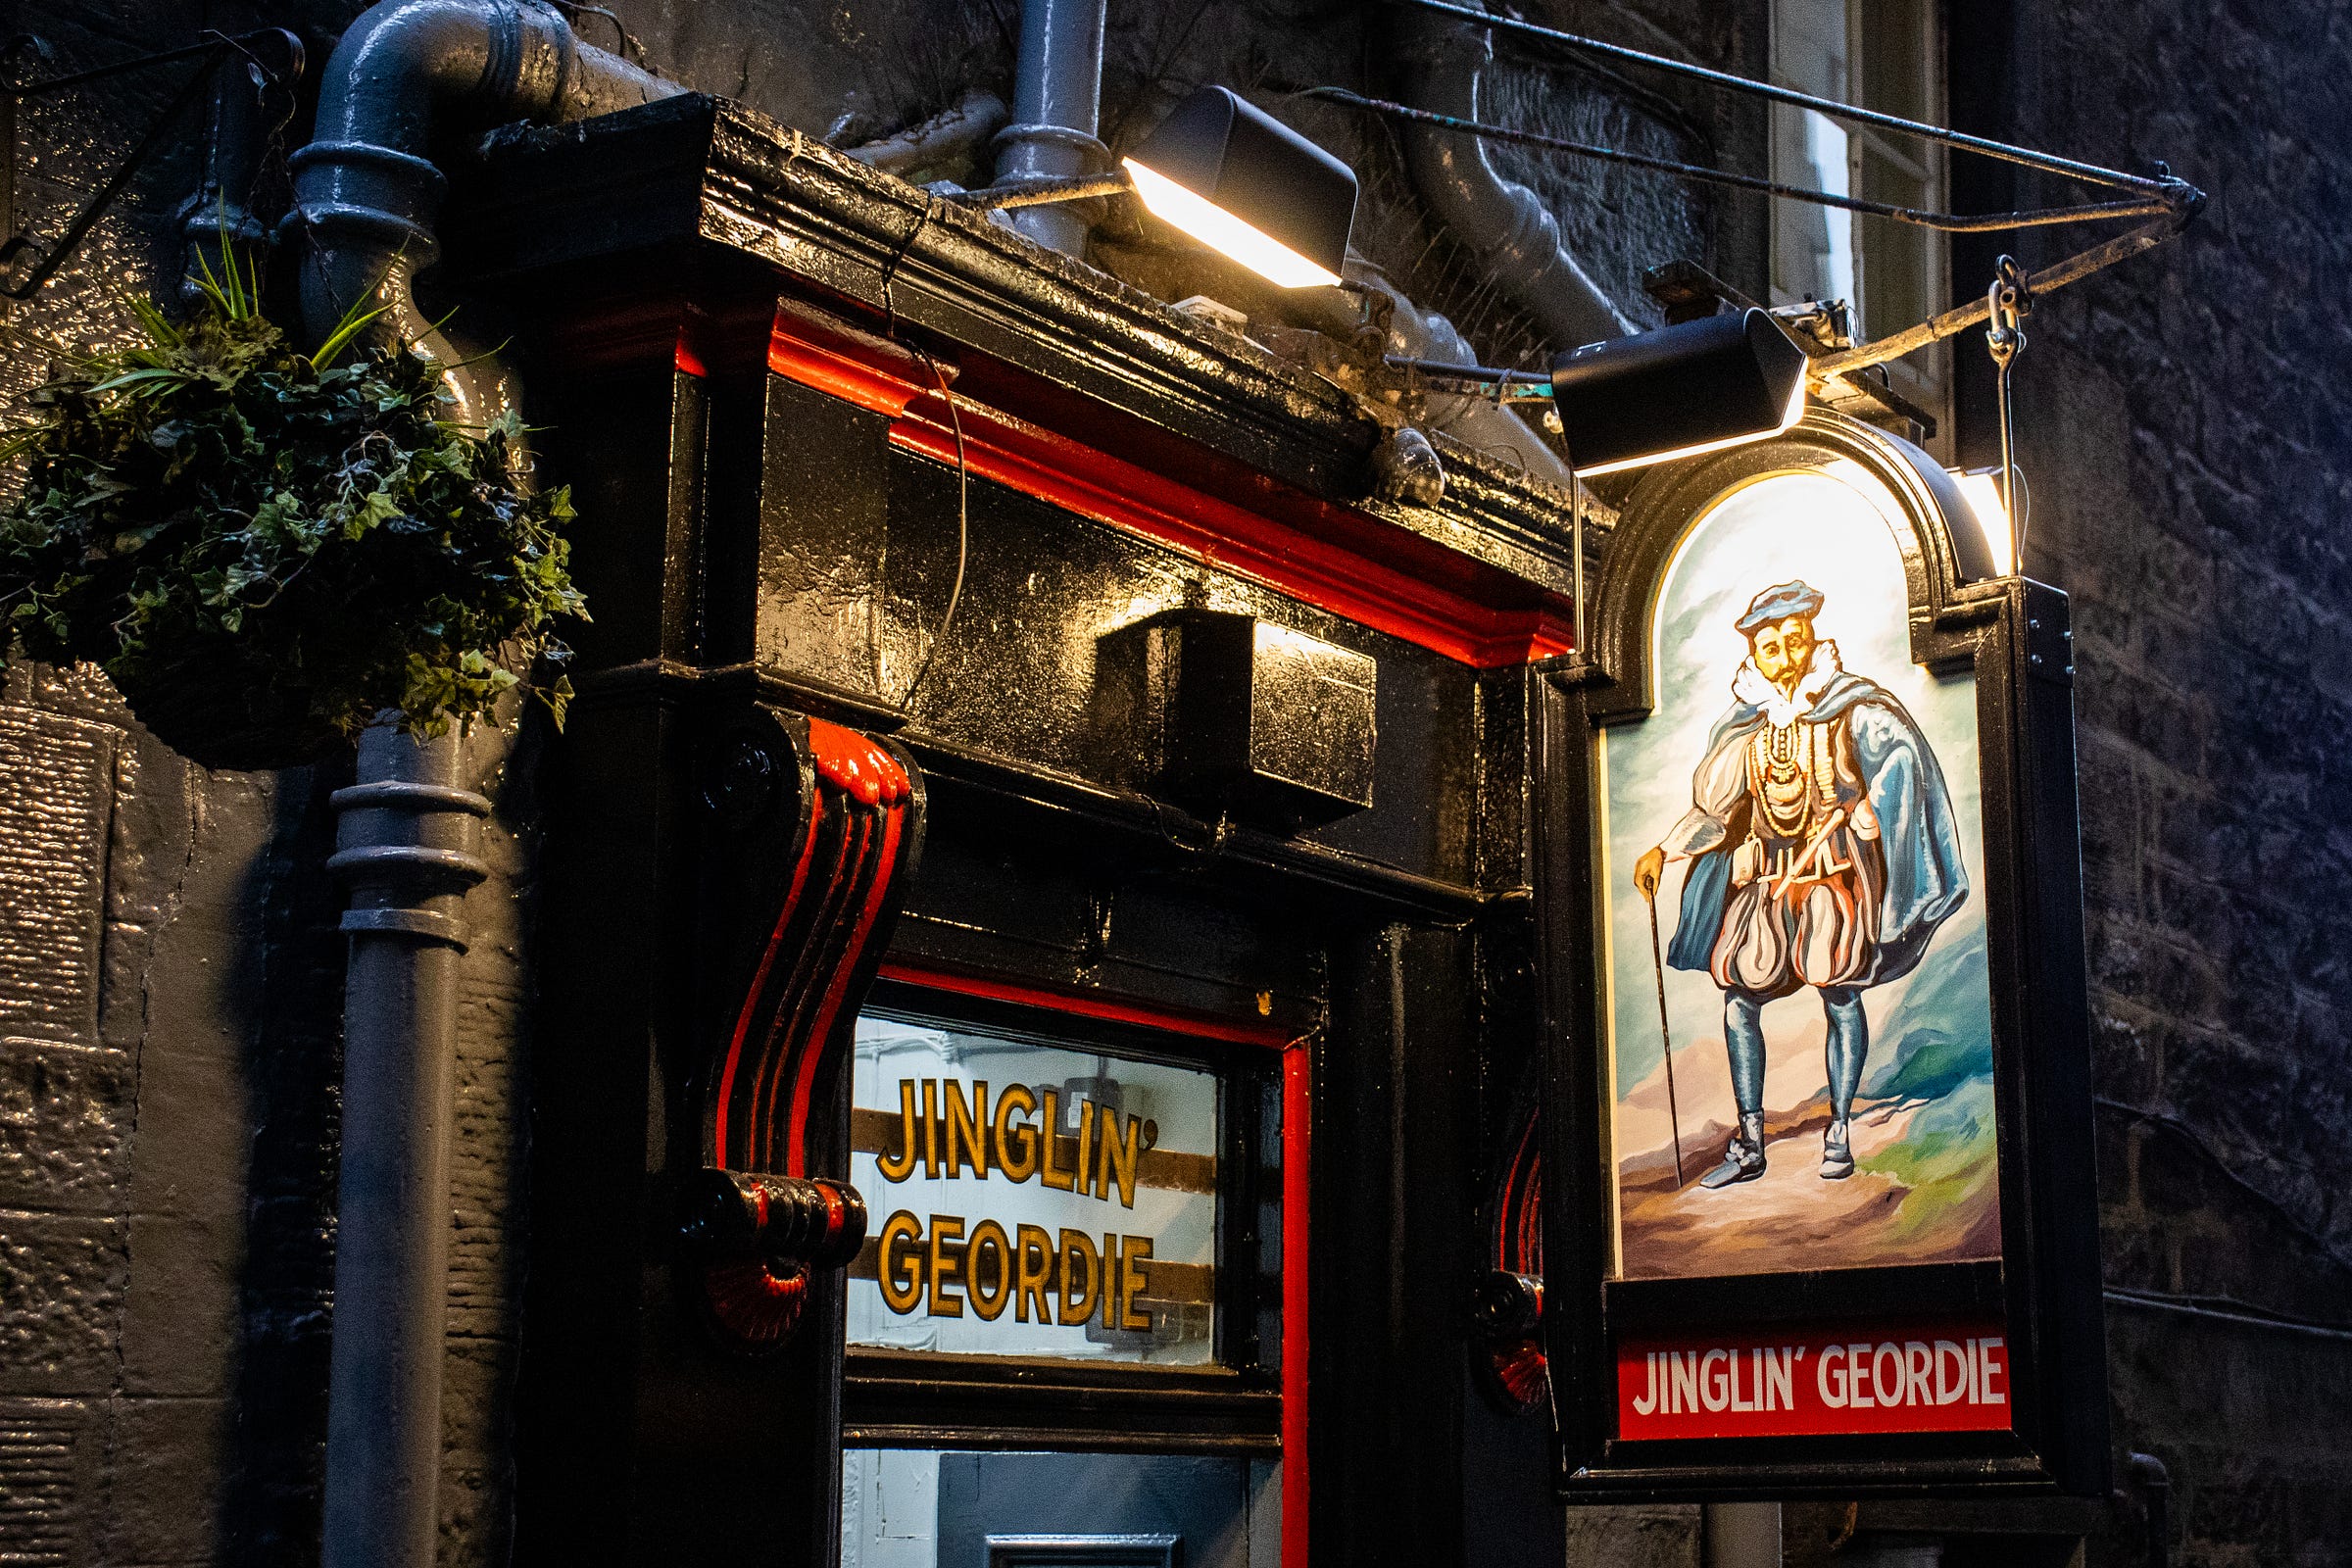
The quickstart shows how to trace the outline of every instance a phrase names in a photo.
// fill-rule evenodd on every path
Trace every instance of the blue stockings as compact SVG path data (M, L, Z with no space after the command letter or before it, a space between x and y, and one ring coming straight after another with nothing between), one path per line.
M1827 1023L1826 1069L1835 1121L1848 1120L1868 1053L1868 1025L1860 991L1849 987L1819 987ZM1725 1024L1727 1045L1736 1098L1741 1114L1761 1113L1766 1054L1760 1014L1766 998L1755 992L1734 989L1726 992Z

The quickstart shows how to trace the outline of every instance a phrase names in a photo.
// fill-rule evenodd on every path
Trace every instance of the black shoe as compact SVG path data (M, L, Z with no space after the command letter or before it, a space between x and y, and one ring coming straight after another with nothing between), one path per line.
M1763 1149L1763 1119L1760 1113L1740 1115L1739 1132L1731 1139L1722 1162L1699 1178L1698 1185L1710 1190L1756 1179L1764 1173L1766 1166Z
M1850 1149L1849 1123L1843 1119L1831 1121L1825 1135L1824 1150L1820 1175L1822 1180L1840 1180L1850 1176L1855 1168Z

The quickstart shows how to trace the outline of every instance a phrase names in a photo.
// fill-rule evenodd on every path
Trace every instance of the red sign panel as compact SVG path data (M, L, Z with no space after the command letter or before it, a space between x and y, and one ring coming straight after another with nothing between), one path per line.
M1762 1334L1628 1338L1617 1348L1619 1437L1636 1440L2007 1430L2012 1424L2006 1346L1998 1320L1924 1320Z

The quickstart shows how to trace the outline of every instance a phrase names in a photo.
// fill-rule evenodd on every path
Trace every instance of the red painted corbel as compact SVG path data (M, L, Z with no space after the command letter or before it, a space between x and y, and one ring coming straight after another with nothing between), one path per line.
M712 816L704 902L714 970L710 981L724 1008L711 1021L718 1045L704 1084L703 1169L684 1193L684 1234L701 1258L697 1277L708 1317L729 1344L756 1352L788 1341L805 1311L812 1269L847 1267L865 1239L865 1204L846 1178L814 1170L825 1144L823 1118L838 1112L842 1058L919 853L924 804L919 772L897 746L817 718L761 709L751 722L722 736L706 760L704 800Z
M1474 1317L1487 1346L1483 1370L1491 1393L1517 1414L1530 1414L1543 1407L1548 1398L1548 1368L1542 1337L1544 1253L1542 1220L1543 1168L1539 1117L1531 1110L1524 1119L1511 1156L1494 1193L1489 1271L1479 1288Z

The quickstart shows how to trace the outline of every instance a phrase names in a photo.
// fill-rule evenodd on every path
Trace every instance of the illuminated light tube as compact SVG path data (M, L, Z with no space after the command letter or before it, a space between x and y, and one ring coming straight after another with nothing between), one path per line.
M1592 476L1702 455L1784 434L1800 420L1805 407L1805 390L1800 379L1780 421L1772 427L1732 435L1652 454L1627 458L1593 466L1579 466L1576 471L1581 475Z
M2018 569L2013 523L2003 504L2000 469L1994 467L1976 471L1948 470L1969 506L1984 535L1996 569L2001 575L2014 575Z
M1342 281L1339 275L1131 157L1122 161L1144 205L1156 216L1196 239L1282 287L1333 286Z
M1576 472L1596 475L1709 453L1785 433L1800 420L1805 407L1804 352L1763 309L1748 309L1584 346L1556 357L1552 371L1553 397Z
M1171 225L1284 288L1340 284L1358 192L1353 171L1307 138L1223 87L1204 86L1184 99L1122 162L1146 208Z

